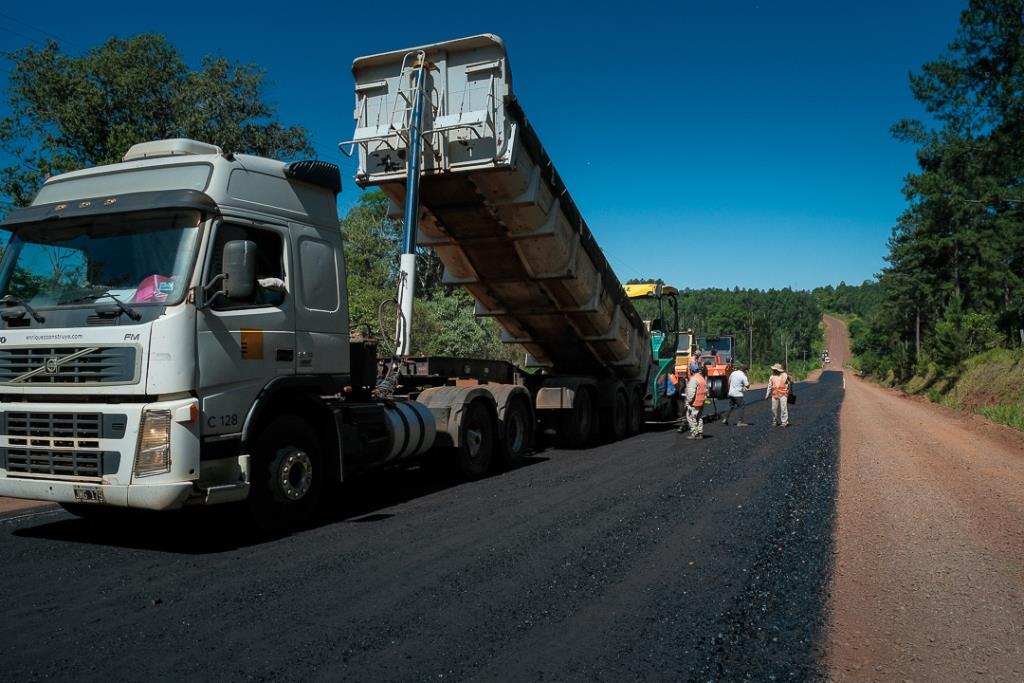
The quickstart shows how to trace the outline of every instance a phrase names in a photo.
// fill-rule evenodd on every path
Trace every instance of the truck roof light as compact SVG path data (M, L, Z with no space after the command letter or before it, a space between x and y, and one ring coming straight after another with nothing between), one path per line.
M171 139L152 141L133 145L123 157L124 162L143 159L172 156L193 155L218 155L222 153L221 148L215 145L184 138Z

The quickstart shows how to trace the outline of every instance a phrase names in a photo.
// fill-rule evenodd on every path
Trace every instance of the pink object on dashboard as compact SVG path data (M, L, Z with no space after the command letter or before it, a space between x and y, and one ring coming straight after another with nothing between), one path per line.
M132 301L136 303L153 302L163 302L174 289L174 279L155 274L146 277L140 282L134 295Z

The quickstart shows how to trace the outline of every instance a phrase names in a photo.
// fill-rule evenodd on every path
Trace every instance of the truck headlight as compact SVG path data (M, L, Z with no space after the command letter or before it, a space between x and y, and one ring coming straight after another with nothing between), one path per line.
M143 415L139 443L136 455L134 473L138 476L151 475L170 471L170 444L171 410L146 410Z

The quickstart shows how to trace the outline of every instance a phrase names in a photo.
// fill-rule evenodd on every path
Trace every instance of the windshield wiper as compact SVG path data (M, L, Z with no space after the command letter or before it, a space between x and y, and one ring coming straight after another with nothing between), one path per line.
M16 296L7 293L0 301L4 305L9 307L16 306L22 306L28 314L37 322L41 324L45 322L45 318L34 310L28 303Z
M111 298L119 311L127 315L131 320L136 321L140 320L142 316L111 292L106 292L98 294L93 294L82 296L77 298L62 302L64 304L80 303L86 301L95 301L102 298Z

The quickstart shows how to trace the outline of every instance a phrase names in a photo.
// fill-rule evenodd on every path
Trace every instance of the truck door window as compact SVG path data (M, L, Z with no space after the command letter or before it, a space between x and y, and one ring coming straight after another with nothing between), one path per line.
M274 231L247 226L225 223L218 228L211 257L210 279L223 271L223 250L226 243L233 240L248 240L256 243L256 279L275 278L285 280L284 258L282 237ZM247 300L229 300L222 296L215 299L212 304L212 309L221 310L254 307L279 307L284 300L285 292L268 289L257 285L252 296Z
M310 310L329 312L336 312L339 307L339 280L334 250L328 242L309 238L301 238L298 249L301 266L303 305Z

